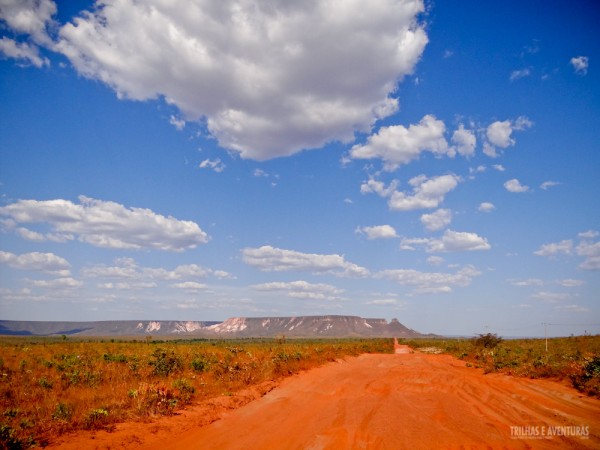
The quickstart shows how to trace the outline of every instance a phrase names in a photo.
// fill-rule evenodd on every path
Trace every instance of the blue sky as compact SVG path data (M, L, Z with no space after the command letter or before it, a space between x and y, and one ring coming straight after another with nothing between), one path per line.
M599 7L593 2L438 2L380 0L367 3L341 0L328 2L172 1L54 2L50 0L2 0L0 6L0 317L15 320L101 320L124 319L220 320L235 316L275 316L341 314L398 319L408 327L424 332L467 335L491 331L507 336L541 336L546 322L550 336L600 332L600 146Z

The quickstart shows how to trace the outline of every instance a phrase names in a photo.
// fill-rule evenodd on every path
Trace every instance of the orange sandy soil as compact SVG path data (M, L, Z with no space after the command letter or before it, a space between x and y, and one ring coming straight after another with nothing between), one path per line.
M159 450L182 449L485 449L531 449L600 448L600 401L583 396L570 387L552 381L515 378L499 374L484 375L481 370L465 367L465 363L447 355L418 354L403 346L397 346L395 355L367 354L333 363L285 379L278 385L268 383L230 397L223 397L191 407L174 417L161 418L151 423L127 423L118 425L113 432L81 432L65 436L49 448L72 449L142 449ZM589 436L519 436L511 436L511 427L520 427L519 431L550 432L554 426L587 427Z

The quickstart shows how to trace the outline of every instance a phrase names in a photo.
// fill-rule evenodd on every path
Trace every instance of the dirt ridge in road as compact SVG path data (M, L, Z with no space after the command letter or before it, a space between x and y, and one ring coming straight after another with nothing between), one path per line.
M283 380L277 388L237 409L222 414L220 419L205 426L201 415L190 415L156 423L139 429L125 428L114 433L97 433L94 441L79 434L57 448L116 448L157 450L209 448L215 449L288 449L365 448L381 449L482 448L531 449L600 448L600 400L581 396L573 389L551 381L522 379L498 374L484 375L481 370L466 367L465 363L450 356L417 353L398 345L394 355L368 354L329 364ZM586 431L585 435L555 436L557 430L563 434L576 430Z

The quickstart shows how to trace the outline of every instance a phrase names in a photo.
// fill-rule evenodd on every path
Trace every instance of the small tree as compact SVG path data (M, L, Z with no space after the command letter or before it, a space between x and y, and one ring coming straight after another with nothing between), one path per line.
M474 340L474 344L479 347L483 347L488 349L492 349L498 346L502 342L502 338L496 334L488 333L486 334L479 334Z

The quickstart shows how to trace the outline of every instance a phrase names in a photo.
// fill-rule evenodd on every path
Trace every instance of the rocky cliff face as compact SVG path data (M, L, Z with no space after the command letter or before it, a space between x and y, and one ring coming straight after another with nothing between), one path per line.
M0 334L41 336L46 335L92 336L153 336L223 338L284 337L420 337L425 336L404 326L395 318L388 323L385 319L373 319L354 316L343 316L329 315L323 316L274 317L251 318L237 317L228 319L222 322L186 321L111 321L89 322L62 322L0 321Z

